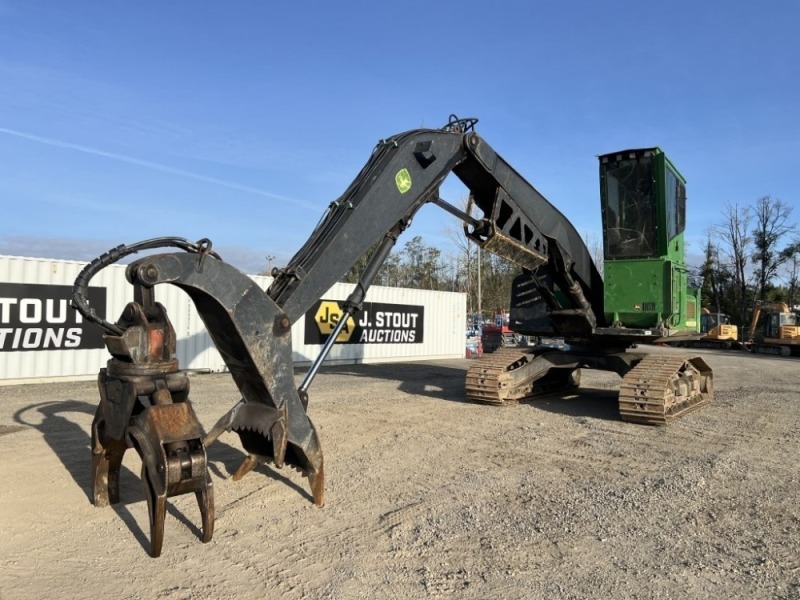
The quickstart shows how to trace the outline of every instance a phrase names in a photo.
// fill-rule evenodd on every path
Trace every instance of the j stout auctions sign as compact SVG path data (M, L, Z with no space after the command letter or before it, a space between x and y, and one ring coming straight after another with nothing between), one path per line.
M354 317L349 317L335 343L359 344L390 343L423 343L424 306L377 303L365 302L362 310ZM323 344L327 339L343 316L342 302L322 299L305 315L305 344Z
M0 351L4 352L70 349L91 349L104 347L101 329L94 324L84 321L82 316L70 306L72 286L32 284L0 283ZM88 297L91 305L101 317L105 318L106 288L89 288Z

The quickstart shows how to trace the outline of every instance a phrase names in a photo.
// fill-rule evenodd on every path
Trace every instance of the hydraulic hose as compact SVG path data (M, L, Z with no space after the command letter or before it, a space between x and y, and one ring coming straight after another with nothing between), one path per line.
M191 253L210 255L220 260L219 255L211 250L212 242L206 238L194 242L178 237L158 237L127 245L122 244L107 251L87 264L75 279L72 292L72 305L87 320L98 325L108 333L119 336L124 332L122 328L100 317L94 308L90 306L87 294L89 282L100 271L127 256L146 250L165 247L176 247Z

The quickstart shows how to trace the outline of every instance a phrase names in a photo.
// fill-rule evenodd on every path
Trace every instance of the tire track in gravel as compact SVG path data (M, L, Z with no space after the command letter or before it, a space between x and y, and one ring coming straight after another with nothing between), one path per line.
M785 393L766 392L758 395L758 403L737 403L733 394L725 394L725 411L717 419L701 424L687 420L678 431L681 444L691 447L699 452L740 460L753 466L767 466L778 471L793 472L796 467L783 456L772 450L800 438L800 429L795 414L800 405L800 395L797 403L786 402Z
M432 490L423 498L408 500L401 506L381 515L377 524L391 542L392 563L398 559L405 565L411 564L418 573L427 596L448 596L465 594L472 582L491 583L491 597L514 598L513 589L518 583L497 586L494 562L500 560L503 572L520 572L536 569L556 568L564 559L564 553L558 544L543 534L538 534L521 548L508 539L498 536L496 531L483 525L479 516L503 511L505 506L513 512L520 507L518 499L497 494L499 475L483 474L466 498L459 483Z

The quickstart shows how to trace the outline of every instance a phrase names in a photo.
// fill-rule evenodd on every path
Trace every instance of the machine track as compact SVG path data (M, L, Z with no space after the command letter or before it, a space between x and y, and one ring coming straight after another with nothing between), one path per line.
M713 397L713 374L711 369L701 358L658 354L648 354L625 373L620 387L618 401L621 418L625 421L651 425L666 425L682 415L710 403ZM559 366L546 362L534 352L515 348L502 348L474 363L467 372L465 384L467 400L496 405L508 405L548 393L574 389L580 384L580 370L577 363L565 363Z
M467 398L471 401L497 405L507 405L555 391L577 388L580 381L580 370L568 368L551 368L543 373L541 365L534 362L535 353L523 349L505 347L485 356L474 363L467 372L465 384Z
M666 355L652 354L646 356L624 376L619 393L619 408L621 417L625 421L651 425L666 425L681 416L711 402L713 395L713 374L709 366L699 357L678 357Z

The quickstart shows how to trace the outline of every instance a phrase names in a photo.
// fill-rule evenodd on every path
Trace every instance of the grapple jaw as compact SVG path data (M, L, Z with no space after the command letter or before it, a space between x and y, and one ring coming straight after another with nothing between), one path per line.
M147 500L151 535L150 555L159 557L163 542L167 498L194 491L201 511L203 543L212 540L214 521L213 487L207 466L206 448L227 430L237 432L248 455L232 477L236 481L259 464L273 462L278 469L289 463L308 477L315 505L324 505L324 470L319 438L295 386L291 344L291 324L286 314L248 277L207 251L159 254L140 259L129 266L126 275L134 287L134 301L128 304L115 325L95 318L82 293L93 273L129 252L121 246L90 265L75 283L74 304L82 313L108 331L104 338L112 358L98 376L100 400L92 426L92 497L97 507L119 502L119 475L125 450L133 447L142 459L142 482ZM240 391L241 399L205 434L189 402L189 377L180 369L175 355L176 335L163 306L155 302L154 287L162 283L174 284L189 294Z
M322 452L316 430L308 417L295 385L291 343L291 322L284 312L248 277L233 267L212 257L201 257L186 253L171 253L145 257L131 264L126 271L129 281L152 287L161 283L170 283L184 290L193 301L210 335L228 368L242 396L241 400L212 427L205 439L205 445L209 445L225 431L236 431L249 455L234 476L236 480L261 463L272 462L280 469L286 462L300 470L309 478L315 505L324 505Z
M127 305L117 324L120 333L105 335L105 342L112 357L98 375L98 386L101 398L92 425L92 495L95 505L102 506L119 502L119 475L124 454L128 448L135 448L142 461L141 477L148 506L150 529L150 554L154 557L160 556L163 540L167 498L191 492L195 493L202 517L202 542L208 542L212 539L214 522L213 485L208 473L203 431L189 400L189 378L179 368L175 355L175 333L163 307L155 302L151 291L135 287L136 301Z

